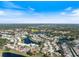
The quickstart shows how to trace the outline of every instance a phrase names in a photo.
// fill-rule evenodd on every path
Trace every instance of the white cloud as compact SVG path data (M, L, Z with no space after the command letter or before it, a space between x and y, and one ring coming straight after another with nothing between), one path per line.
M0 21L1 19L2 21L1 20L0 23L79 23L79 17L75 17L61 16L62 15L58 16L60 15L56 16L52 16L52 13L50 16L50 14L47 16L40 14L36 16L37 15L33 16L35 15L31 16L32 15L27 16L26 14L21 14L23 15L17 15L15 16L9 15L9 17L5 16L7 17L0 17ZM40 17L40 15L41 15L41 16Z
M64 16L65 14L66 16L66 12L61 12L60 14Z
M6 8L16 8L23 9L23 8L17 5L16 5L13 3L9 1L3 1L3 6Z
M0 9L0 14L1 16L6 14L5 13L5 12L1 10Z
M71 16L74 17L72 16L77 17L79 16L79 8L77 9L73 9L70 7L69 7L66 9L64 10L68 10L60 13L60 14L64 16Z
M72 7L69 7L64 10L68 11L72 10Z
M79 9L74 9L76 10L73 10L71 15L74 16L79 16Z
M19 15L23 14L24 12L22 14L21 10L22 9L22 10L26 10L25 13L27 12L27 13L31 14L35 13L35 8L34 8L30 6L30 8L28 5L28 8L24 8L18 5L13 3L14 2L8 1L3 1L2 4L3 2L3 7L5 7L4 10L5 11L7 15ZM18 9L18 10L14 10L13 8ZM12 13L13 14L11 14L11 13ZM19 10L19 9L20 9L20 10Z
M29 8L29 5L27 9L26 7L26 11L31 14L35 13L35 8L34 8L30 6Z
M28 8L32 11L35 11L35 9L31 7Z
M18 10L14 10L6 9L5 10L1 10L0 13L1 14L0 17L0 23L79 23L79 17L73 17L72 14L77 14L79 10L78 9L74 9L73 12L72 10L70 14L68 14L67 12L63 12L61 13L62 15L57 14L57 15L52 14L54 13L43 13L45 14L41 13L38 13L34 12L34 15ZM2 15L4 16L1 16ZM62 16L63 15L65 16Z
M0 17L17 17L26 15L26 13L22 11L14 10L7 9L3 10L0 10Z

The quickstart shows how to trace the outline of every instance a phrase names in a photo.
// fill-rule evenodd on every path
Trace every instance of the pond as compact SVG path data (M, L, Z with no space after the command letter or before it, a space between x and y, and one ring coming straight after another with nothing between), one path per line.
M24 38L24 43L28 44L33 43L35 43L30 39L31 38L27 36L27 38Z
M16 54L8 52L4 52L3 54L2 52L2 57L26 57L18 54Z

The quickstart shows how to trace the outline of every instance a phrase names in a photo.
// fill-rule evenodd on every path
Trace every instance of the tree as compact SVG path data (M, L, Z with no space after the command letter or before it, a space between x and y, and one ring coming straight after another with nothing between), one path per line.
M9 42L8 41L7 39L0 38L0 48L2 49L4 45L5 45Z

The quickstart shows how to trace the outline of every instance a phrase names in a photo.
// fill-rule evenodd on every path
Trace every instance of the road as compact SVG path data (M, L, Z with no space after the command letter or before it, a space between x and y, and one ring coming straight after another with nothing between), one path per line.
M66 40L65 42L67 46L67 48L71 51L68 53L71 53L73 57L79 57L79 56L75 50L74 49L71 43L68 43L70 42ZM62 51L64 50L62 44L60 44L60 47ZM64 52L63 52L60 54L64 56Z
M74 50L73 46L69 43L67 43L69 49L73 57L79 57L79 56L75 50Z

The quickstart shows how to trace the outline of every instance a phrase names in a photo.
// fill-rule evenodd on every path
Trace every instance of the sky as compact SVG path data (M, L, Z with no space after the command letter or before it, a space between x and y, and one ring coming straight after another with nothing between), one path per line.
M0 1L0 23L60 23L75 24L79 24L79 1Z

